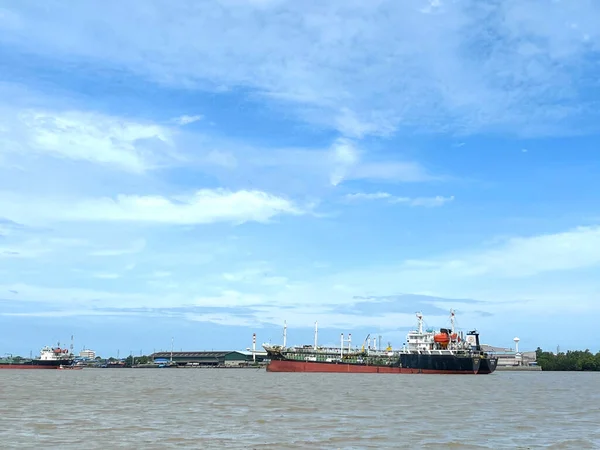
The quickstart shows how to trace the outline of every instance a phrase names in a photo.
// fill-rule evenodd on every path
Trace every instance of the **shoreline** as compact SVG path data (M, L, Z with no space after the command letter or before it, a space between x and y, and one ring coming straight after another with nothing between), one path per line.
M497 366L495 371L512 371L541 372L542 370L541 366Z

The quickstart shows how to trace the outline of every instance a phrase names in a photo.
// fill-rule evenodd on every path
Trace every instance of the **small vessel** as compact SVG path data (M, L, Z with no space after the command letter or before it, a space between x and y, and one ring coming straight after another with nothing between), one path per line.
M374 338L372 343L368 335L360 349L351 347L351 334L346 339L342 333L339 347L322 347L317 345L318 327L315 323L315 345L286 347L287 328L284 324L284 345L262 344L270 360L265 369L269 372L318 372L363 373L430 374L490 374L496 370L497 358L482 351L479 340L479 333L475 330L465 334L454 331L455 313L451 309L450 314L451 329L440 328L439 332L423 329L423 314L417 313L418 324L417 329L408 333L406 342L402 349L394 351L390 344L384 351L376 347Z
M70 367L72 366L75 359L74 355L66 348L61 348L59 344L58 346L53 348L48 346L43 347L40 351L40 355L38 358L28 359L10 356L7 358L0 358L0 369L56 369Z
M83 366L74 365L70 366L65 366L61 365L56 369L59 370L82 370L83 368Z
M109 361L104 365L100 366L103 368L124 368L126 367L126 363L123 361L117 360L115 361Z

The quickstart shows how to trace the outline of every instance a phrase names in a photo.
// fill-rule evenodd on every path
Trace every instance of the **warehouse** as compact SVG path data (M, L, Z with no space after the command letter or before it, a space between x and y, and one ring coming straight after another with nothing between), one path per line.
M498 362L497 364L499 368L507 367L526 366L537 366L536 357L536 351L519 352L509 348L496 347L484 344L481 346L483 351L492 354L498 358Z
M161 361L172 361L180 366L228 367L231 366L242 366L252 364L253 357L251 352L233 351L200 351L198 352L158 352L151 355L151 358L157 363ZM262 362L265 355L257 352L256 357L256 362Z

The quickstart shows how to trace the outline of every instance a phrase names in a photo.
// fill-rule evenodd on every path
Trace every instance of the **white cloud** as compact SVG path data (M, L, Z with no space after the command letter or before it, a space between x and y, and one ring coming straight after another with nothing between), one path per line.
M50 253L57 248L56 243L48 239L23 237L17 234L16 236L12 235L8 235L8 239L4 239L0 234L0 258L13 258L24 259L37 258ZM1 243L5 240L5 244Z
M224 151L212 150L206 155L205 162L219 166L227 168L235 168L237 165L237 160L235 156L230 152Z
M167 271L155 271L149 276L152 278L167 278L172 276L171 272Z
M0 237L4 237L14 235L20 233L22 230L22 226L11 221L0 219Z
M372 117L359 117L359 115L350 109L343 107L335 118L333 125L344 135L353 138L359 139L367 135L387 135L392 134L395 130L395 125L394 121L387 118L381 114L373 114Z
M185 125L193 123L199 121L203 119L203 115L197 115L191 116L187 115L183 115L173 120L176 124L181 125Z
M40 200L35 205L24 203L15 196L7 196L2 199L7 216L26 222L31 219L66 222L70 221L125 222L190 225L218 222L228 222L241 223L249 221L266 222L279 214L288 214L299 215L305 212L290 200L260 191L239 190L234 192L223 189L201 189L190 195L173 197L153 196L119 195L115 198L104 198L58 202L51 200Z
M570 270L594 266L600 264L600 227L579 227L572 230L560 233L535 236L526 238L520 237L510 239L498 248L488 250L478 254L467 256L460 261L450 262L460 269L461 264L467 273L486 273L494 276L507 277L527 277L546 272Z
M395 197L386 192L377 192L375 193L359 193L347 194L346 197L349 200L369 200L390 199Z
M9 247L5 246L0 246L0 258L35 258L40 256L48 252L47 249L25 246L13 246Z
M428 181L436 178L429 175L421 165L415 162L391 161L372 161L365 157L366 152L360 151L357 147L355 142L347 138L338 138L331 147L329 160L331 165L330 183L335 187L344 181L353 180L385 181L390 182L411 182Z
M116 273L110 273L103 272L99 273L96 273L92 275L94 278L103 279L117 279L121 277L121 275Z
M360 158L358 151L351 140L339 138L333 145L331 151L332 152L331 156L333 164L333 171L330 180L331 184L335 186L342 182L354 165L358 163Z
M84 3L71 7L56 1L44 16L18 2L6 7L0 40L6 48L52 56L62 61L86 61L130 71L164 83L215 90L246 87L296 107L296 112L306 119L338 129L348 136L360 137L369 134L386 134L400 125L427 131L451 130L461 132L502 128L516 132L563 133L584 114L596 115L591 98L585 95L586 79L579 76L594 65L593 53L599 49L598 8L594 2L437 2L427 0L416 2L379 1L376 8L371 2L347 1L320 2L309 7L295 2L213 2L200 5L191 1L179 1L177 7L156 2L130 5L113 4L100 8ZM99 33L95 30L110 28L111 33Z
M431 197L419 197L415 198L403 197L398 197L386 192L377 192L373 193L360 193L348 194L344 197L349 201L368 200L385 200L390 203L406 204L412 206L434 207L443 205L454 200L454 196L448 197L439 196Z
M23 110L17 114L10 128L0 129L0 152L12 153L22 156L37 154L78 161L84 161L138 173L162 164L173 156L172 141L172 133L169 129L153 124L139 122L95 113L76 111L53 112L45 110ZM13 110L2 115L7 116L14 114Z
M559 233L527 237L517 237L502 241L490 247L452 253L426 259L408 260L385 266L377 266L334 274L319 282L320 286L344 285L357 295L387 295L400 293L419 293L448 298L469 298L488 301L492 304L515 300L531 300L522 307L533 311L548 302L558 302L573 299L573 306L593 303L600 285L596 277L578 273L577 269L585 269L600 266L600 227L582 227Z
M388 161L386 162L367 162L357 167L349 174L348 179L362 180L372 180L395 182L418 182L435 180L439 178L428 174L422 166L415 162L408 162Z
M130 312L106 311L97 311L85 309L80 309L76 310L72 309L67 310L42 311L30 312L4 312L0 313L1 316L16 317L37 317L52 318L75 317L104 316L121 316L136 315Z
M597 310L597 294L600 284L592 271L588 277L570 279L568 275L577 269L593 268L600 264L600 227L585 227L559 233L523 238L512 238L489 247L421 260L406 260L395 265L375 266L368 264L355 270L323 273L321 269L301 274L302 283L276 273L265 274L266 265L260 264L253 269L251 264L245 269L222 273L220 277L204 275L192 283L178 277L176 268L169 278L174 283L160 291L166 295L141 291L124 293L74 289L65 289L17 284L0 286L0 292L16 292L19 300L45 303L58 308L77 307L128 309L133 308L215 308L244 308L244 317L234 319L274 324L281 323L284 319L299 326L307 326L317 320L331 327L362 327L367 325L389 327L413 325L415 316L388 310L386 304L375 306L366 314L345 314L343 310L357 302L354 296L364 296L363 302L377 303L377 296L397 295L404 292L458 299L451 304L430 298L429 303L442 309L452 306L463 311L482 309L487 312L507 314L517 310L520 314L563 311L577 312ZM466 299L476 299L486 303L475 307ZM210 318L191 314L188 320L206 320ZM111 275L110 271L95 274ZM223 288L229 285L237 288Z
M137 239L129 246L121 248L95 250L89 253L91 257L92 256L120 256L124 255L140 253L145 249L146 245L146 241L143 239Z
M445 204L454 200L454 196L447 197L439 196L433 197L419 197L410 199L400 198L396 200L392 200L402 203L407 203L412 206L417 206L432 207L441 206Z
M257 321L252 317L244 317L238 316L224 312L218 314L214 313L199 314L195 313L188 313L183 316L185 319L194 322L213 323L219 325L246 327L256 327Z
M262 267L245 269L234 272L227 272L222 274L222 278L226 281L232 283L243 283L266 286L283 286L287 284L288 281L287 277L270 275L269 272L271 272L267 265Z

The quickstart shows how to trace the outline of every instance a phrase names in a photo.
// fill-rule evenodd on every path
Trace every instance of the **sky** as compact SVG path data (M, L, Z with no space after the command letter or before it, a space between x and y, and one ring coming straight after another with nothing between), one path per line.
M0 353L37 353L42 346L74 339L76 352L85 346L107 356L171 349L195 350L247 349L252 341L280 343L285 320L289 345L311 343L316 320L322 344L335 344L344 332L359 346L369 333L399 348L421 310L430 327L447 326L450 308L455 308L460 329L478 329L484 343L510 348L518 335L521 349L600 349L593 332L600 318L600 58L600 5L592 0L570 1L315 1L256 0L81 2L0 0L0 328Z

